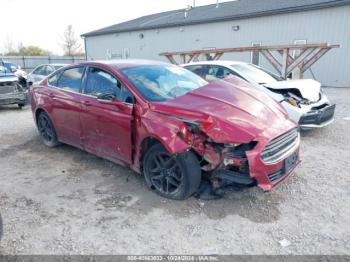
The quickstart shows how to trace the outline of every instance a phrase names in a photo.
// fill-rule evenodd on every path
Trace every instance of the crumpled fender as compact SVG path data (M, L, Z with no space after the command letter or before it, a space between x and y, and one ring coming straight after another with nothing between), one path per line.
M153 138L159 141L170 154L180 153L187 150L191 147L181 139L177 134L184 128L186 128L185 124L179 120L166 115L150 111L145 111L141 118L136 116L135 123L135 127L136 133L135 135L136 153L134 161L134 168L139 171L140 169L140 161L142 152L142 144L146 138Z

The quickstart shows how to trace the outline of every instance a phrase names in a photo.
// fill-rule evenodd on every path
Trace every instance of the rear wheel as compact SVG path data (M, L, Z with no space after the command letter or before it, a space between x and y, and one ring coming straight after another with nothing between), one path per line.
M25 105L21 103L19 103L18 106L19 109L22 109Z
M176 200L183 200L189 197L198 190L201 180L201 170L197 159L193 152L186 152L174 155L170 155L160 143L151 147L147 152L143 160L143 172L147 183L150 188L160 195L164 197Z
M47 113L45 112L40 112L37 119L37 124L39 132L41 136L41 138L44 144L49 147L55 147L59 145L60 144L58 141L55 129Z

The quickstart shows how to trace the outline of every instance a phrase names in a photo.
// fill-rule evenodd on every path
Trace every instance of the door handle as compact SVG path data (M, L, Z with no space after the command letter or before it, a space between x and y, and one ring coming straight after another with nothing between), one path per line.
M83 104L86 106L91 106L92 105L90 101L83 101Z

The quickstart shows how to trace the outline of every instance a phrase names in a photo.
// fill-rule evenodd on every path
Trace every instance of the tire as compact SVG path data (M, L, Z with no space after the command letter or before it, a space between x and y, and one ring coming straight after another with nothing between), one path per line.
M26 105L20 103L19 105L18 103L18 108L21 109Z
M51 120L46 112L40 112L37 118L37 125L39 133L41 137L42 142L47 146L52 148L57 146L60 144L58 140L56 132Z
M3 235L3 224L1 214L0 215L0 241Z
M193 152L186 152L174 155L170 155L164 147L160 144L156 144L147 151L143 159L143 172L147 185L155 192L163 197L175 200L184 200L191 196L198 190L201 180L201 171L198 160Z

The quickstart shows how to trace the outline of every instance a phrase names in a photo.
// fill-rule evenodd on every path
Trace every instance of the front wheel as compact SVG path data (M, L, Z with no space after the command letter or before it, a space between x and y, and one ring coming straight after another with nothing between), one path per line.
M186 152L173 155L170 155L167 151L160 143L151 147L147 152L143 160L143 172L147 183L150 188L160 195L167 198L177 200L185 200L198 190L201 180L201 171L198 160L193 152Z

